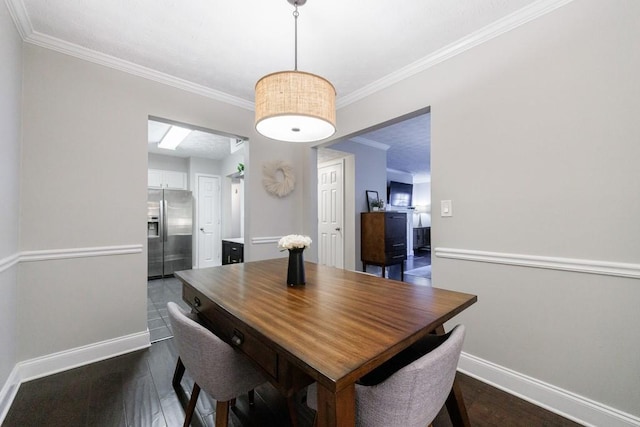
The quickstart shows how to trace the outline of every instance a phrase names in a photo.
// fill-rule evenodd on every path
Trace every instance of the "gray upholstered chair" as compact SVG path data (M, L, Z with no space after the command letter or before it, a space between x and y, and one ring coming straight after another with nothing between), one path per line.
M418 344L423 348L416 346L411 347L361 379L356 385L356 425L365 427L416 426L424 427L430 424L437 415L445 402L452 387L465 333L464 325L458 325L449 333L439 337L429 337ZM307 405L317 411L317 383L308 387Z
M181 362L194 380L194 385L192 395L186 411L184 426L189 426L201 388L205 390L216 402L216 426L228 426L229 403L239 395L250 391L267 380L252 364L244 355L233 348L207 329L195 321L192 314L186 313L175 303L169 302L167 306L175 341Z

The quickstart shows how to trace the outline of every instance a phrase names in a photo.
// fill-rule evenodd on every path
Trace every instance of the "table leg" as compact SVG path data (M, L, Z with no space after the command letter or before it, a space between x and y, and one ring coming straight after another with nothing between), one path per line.
M470 427L470 422L459 384L457 379L455 377L452 388L446 401L446 407L453 425L455 427L461 426L466 427ZM435 329L435 332L440 335L445 333L445 328L441 325Z
M319 383L317 384L318 396L317 427L333 427L337 426L344 427L355 426L355 385L351 384L343 389L334 393Z

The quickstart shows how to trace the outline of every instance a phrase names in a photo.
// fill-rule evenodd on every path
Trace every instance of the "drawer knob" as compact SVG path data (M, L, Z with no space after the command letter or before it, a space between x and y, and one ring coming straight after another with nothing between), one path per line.
M240 346L243 342L243 338L242 334L241 334L236 331L234 331L234 334L231 339L232 344L236 346Z
M201 303L200 299L196 296L195 298L194 296L194 307L200 307Z

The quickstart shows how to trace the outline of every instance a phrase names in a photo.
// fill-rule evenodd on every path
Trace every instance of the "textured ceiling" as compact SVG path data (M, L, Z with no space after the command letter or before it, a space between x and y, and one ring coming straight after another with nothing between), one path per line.
M231 141L236 139L201 130L194 130L186 136L184 140L173 150L159 148L158 144L169 130L171 124L153 120L148 120L148 151L154 153L177 157L196 157L212 159L223 159L231 154Z
M387 168L396 171L413 175L414 182L430 182L430 163L431 141L430 123L431 115L429 113L387 126L359 136L355 139L358 143L369 141L388 146L387 155Z
M20 32L25 41L127 71L253 110L254 83L265 74L294 68L293 7L285 0L191 0L187 1L165 0L5 0ZM409 2L394 0L343 1L339 0L309 0L299 9L298 30L298 69L327 77L336 87L338 109L352 102L561 6L572 0L420 0ZM422 150L429 141L429 134L413 135L410 129L397 125L391 129L361 136L389 146L390 168L410 172L415 169L414 160L423 157L408 150L411 145Z

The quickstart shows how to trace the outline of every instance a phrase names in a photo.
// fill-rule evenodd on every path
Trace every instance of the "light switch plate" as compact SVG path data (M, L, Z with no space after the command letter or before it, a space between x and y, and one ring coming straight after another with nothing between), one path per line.
M441 217L452 217L453 213L452 212L452 201L450 200L442 200L441 203Z

